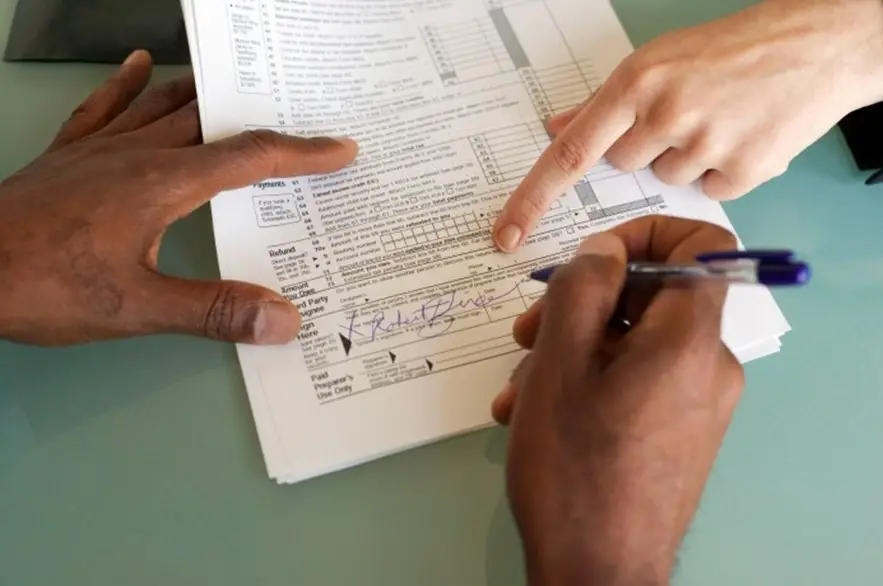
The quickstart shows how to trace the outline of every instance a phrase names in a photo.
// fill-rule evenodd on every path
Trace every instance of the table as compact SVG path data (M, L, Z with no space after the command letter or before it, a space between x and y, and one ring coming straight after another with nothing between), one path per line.
M343 584L509 586L523 583L518 542L506 504L503 482L505 431L498 429L467 435L296 486L279 487L267 479L233 348L218 343L175 337L159 337L54 350L0 344L0 585L40 585ZM775 294L794 328L781 354L747 366L748 388L720 457L695 524L685 544L675 583L680 586L878 584L883 582L883 309L883 190L864 188L839 134L833 131L801 156L787 174L726 208L748 246L793 246L814 262L817 277L809 290ZM0 176L5 176L39 153L68 113L112 68L82 65L0 64ZM717 16L747 4L744 0L619 0L614 3L635 45L663 31ZM208 210L204 208L172 229L161 254L161 267L178 275L217 277ZM14 2L0 0L0 28L5 36ZM159 80L177 72L164 69Z

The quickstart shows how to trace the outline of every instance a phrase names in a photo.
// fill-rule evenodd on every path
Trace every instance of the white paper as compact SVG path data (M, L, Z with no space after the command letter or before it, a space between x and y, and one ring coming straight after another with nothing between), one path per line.
M361 143L355 164L335 175L278 179L220 195L211 203L221 275L268 286L297 302L305 320L299 341L277 348L238 347L239 355L269 474L280 482L298 481L490 424L489 404L523 354L511 338L512 320L543 293L543 286L525 279L531 270L567 259L585 235L644 214L671 214L715 222L733 230L721 207L696 191L665 186L649 171L622 173L603 162L555 203L523 249L512 256L495 252L489 236L493 220L515 186L550 142L543 120L582 102L633 49L608 2L600 0L231 0L184 0L205 140L212 141L249 129L268 128L294 135L352 136ZM744 361L776 352L788 324L765 288L731 290L724 320L724 341Z

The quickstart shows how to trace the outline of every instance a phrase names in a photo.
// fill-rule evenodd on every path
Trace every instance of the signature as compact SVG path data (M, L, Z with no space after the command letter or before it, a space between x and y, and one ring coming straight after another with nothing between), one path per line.
M491 295L480 294L473 296L464 295L462 291L455 290L428 300L410 313L398 308L375 312L367 324L361 326L356 323L359 314L354 310L349 316L348 325L342 326L347 332L347 336L350 340L367 339L373 342L382 334L387 334L410 327L415 327L418 337L431 338L447 333L454 325L457 310L474 309L483 309L510 295L517 290L519 284L517 283L509 289L499 294Z

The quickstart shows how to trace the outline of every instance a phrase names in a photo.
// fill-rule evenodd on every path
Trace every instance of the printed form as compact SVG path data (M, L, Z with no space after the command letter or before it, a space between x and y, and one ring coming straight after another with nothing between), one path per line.
M220 194L212 203L217 252L223 277L258 283L278 291L298 305L304 320L299 340L279 348L237 348L269 475L280 482L295 482L491 424L489 405L523 355L511 336L512 320L543 294L544 286L526 279L531 270L567 260L586 235L644 214L668 214L707 220L733 230L720 205L693 190L667 187L648 170L624 174L603 161L557 200L520 253L498 254L489 239L492 223L509 195L550 142L547 119L584 101L633 49L607 0L184 0L205 139L210 142L247 129L267 128L298 136L350 136L360 143L359 157L350 167L334 175L271 179L245 189ZM724 340L743 362L773 353L790 327L765 288L732 288L724 321Z

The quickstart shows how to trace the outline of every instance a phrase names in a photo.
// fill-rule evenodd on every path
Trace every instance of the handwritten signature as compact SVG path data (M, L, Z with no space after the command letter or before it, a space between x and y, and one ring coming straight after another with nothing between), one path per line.
M517 283L509 289L499 294L493 295L479 294L475 296L464 296L462 291L455 290L428 300L410 313L399 308L392 308L386 311L379 311L373 314L368 324L361 326L355 324L359 314L355 311L350 314L348 326L342 326L347 332L347 336L350 340L367 339L373 342L379 335L391 333L402 329L414 326L419 337L426 338L435 337L446 333L451 329L456 319L455 311L466 309L483 309L510 295L517 290L519 284Z

